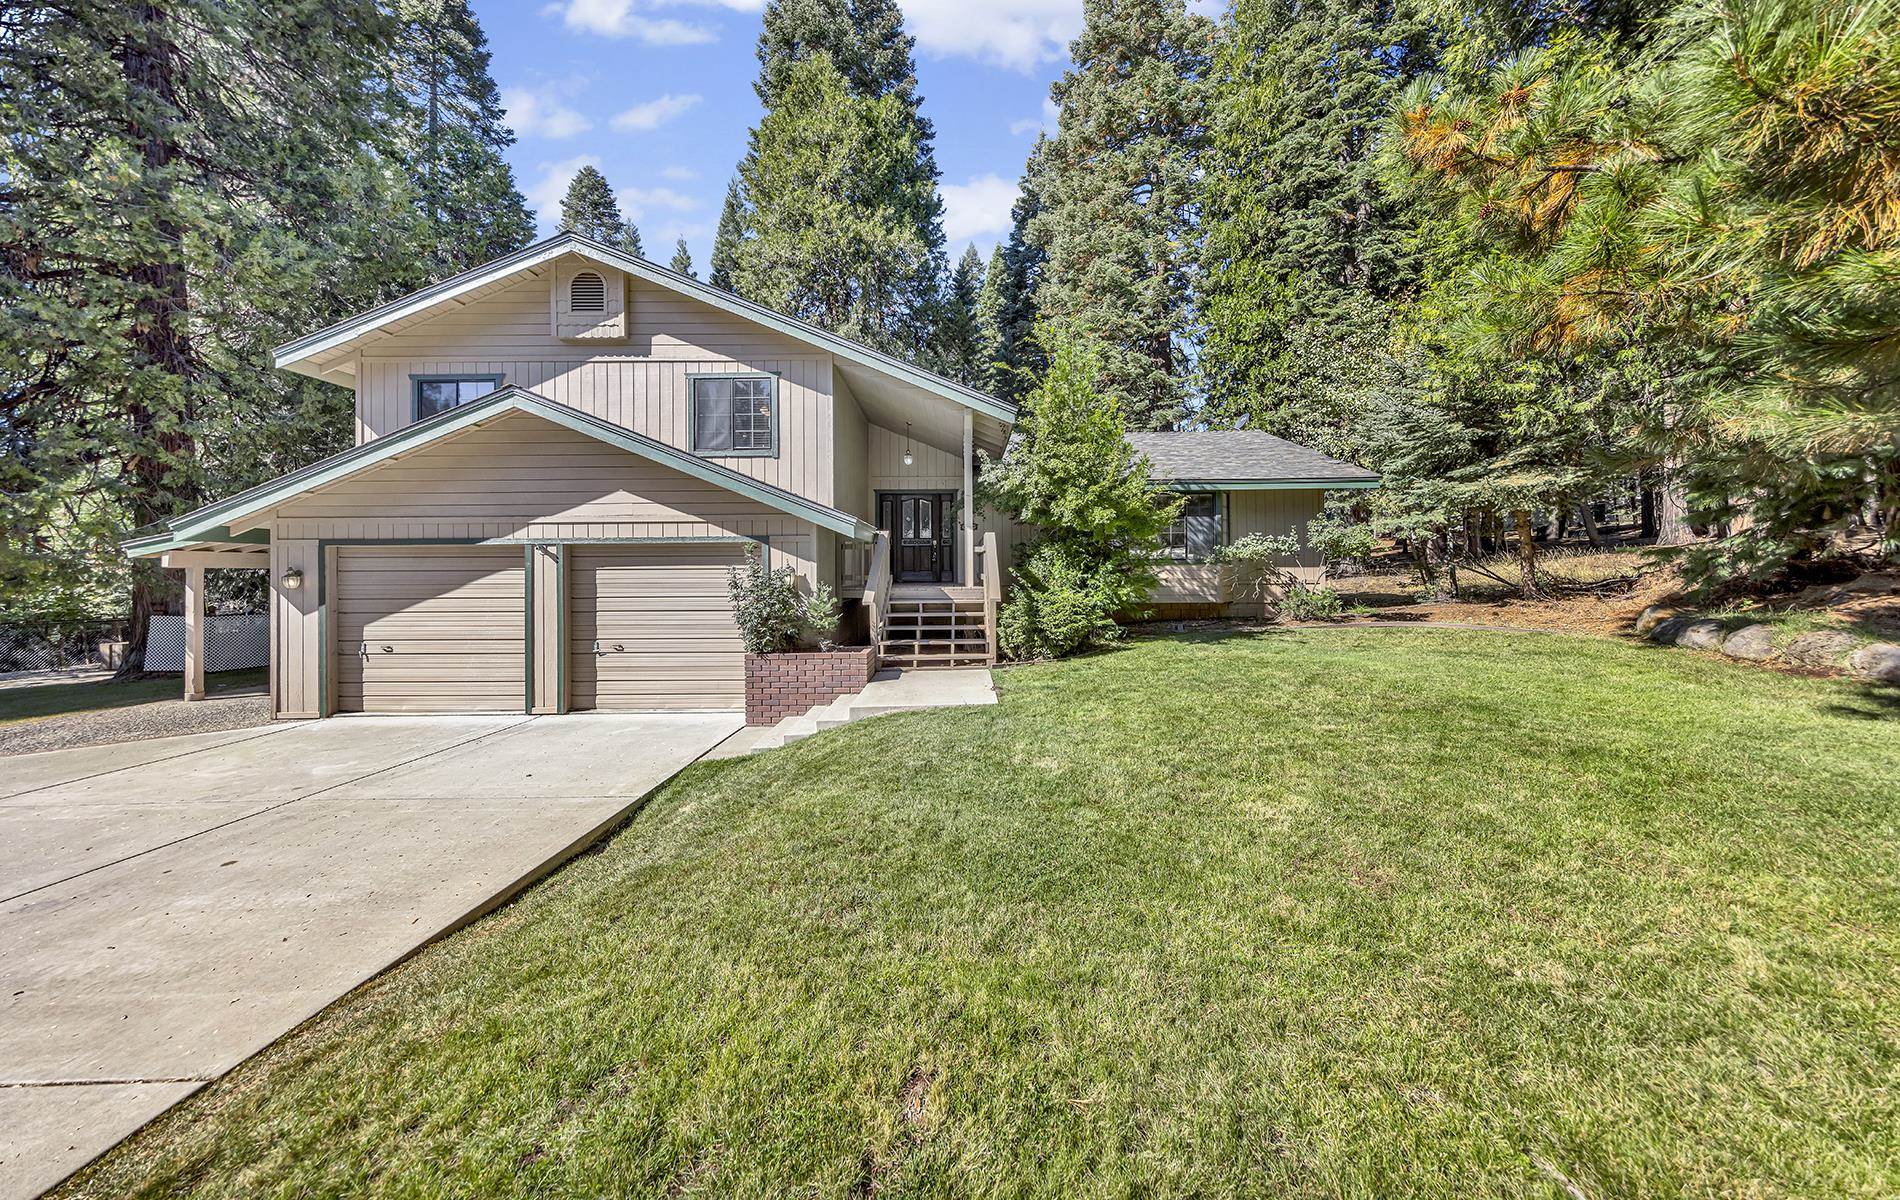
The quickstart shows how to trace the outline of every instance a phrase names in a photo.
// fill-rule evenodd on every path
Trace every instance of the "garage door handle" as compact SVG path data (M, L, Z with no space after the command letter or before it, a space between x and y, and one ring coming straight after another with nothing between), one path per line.
M602 643L598 640L595 640L592 645L593 653L597 656L603 653ZM615 652L621 652L625 650L623 644L615 643L611 649Z

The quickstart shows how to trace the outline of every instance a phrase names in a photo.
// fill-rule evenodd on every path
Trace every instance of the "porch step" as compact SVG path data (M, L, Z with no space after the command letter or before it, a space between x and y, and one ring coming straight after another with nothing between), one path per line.
M985 625L984 597L981 588L909 589L893 593L886 607L885 625L878 643L879 661L898 667L944 667L987 665L991 657Z

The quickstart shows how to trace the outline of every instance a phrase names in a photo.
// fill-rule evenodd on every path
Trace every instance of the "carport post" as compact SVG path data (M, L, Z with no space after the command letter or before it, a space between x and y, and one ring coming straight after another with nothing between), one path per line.
M186 629L184 655L184 698L189 701L206 699L204 652L205 590L205 567L193 565L185 567L185 607Z

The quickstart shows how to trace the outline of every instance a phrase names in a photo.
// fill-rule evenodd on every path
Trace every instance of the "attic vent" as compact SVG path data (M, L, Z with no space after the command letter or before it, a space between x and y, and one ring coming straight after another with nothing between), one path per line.
M591 272L582 272L573 278L570 289L570 310L574 312L604 312L606 305L605 285L601 275Z

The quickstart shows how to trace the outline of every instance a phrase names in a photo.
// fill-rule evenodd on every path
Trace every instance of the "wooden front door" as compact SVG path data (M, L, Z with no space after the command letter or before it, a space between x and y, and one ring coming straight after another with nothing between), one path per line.
M879 528L891 534L893 579L899 582L950 583L955 581L955 492L884 492L879 494Z

